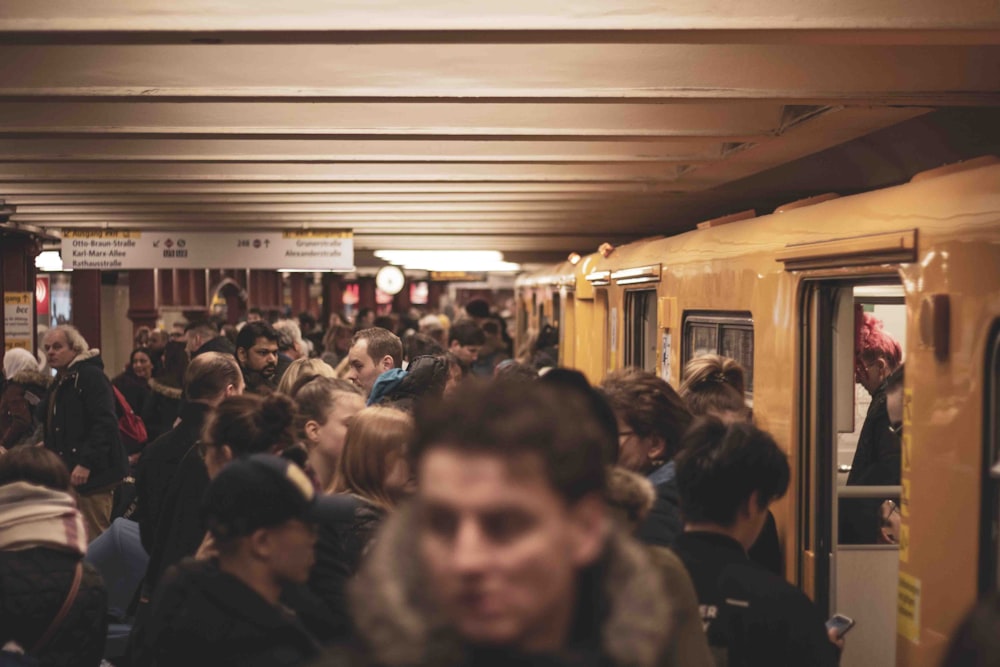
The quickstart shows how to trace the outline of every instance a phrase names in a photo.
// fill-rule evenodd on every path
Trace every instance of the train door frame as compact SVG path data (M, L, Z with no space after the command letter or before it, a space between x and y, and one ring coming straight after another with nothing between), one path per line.
M992 325L987 343L985 363L983 422L982 502L980 519L980 549L978 587L980 596L992 594L1000 588L1000 319Z
M854 289L866 285L902 284L900 273L879 271L828 276L806 276L802 277L798 312L800 316L799 375L801 395L799 415L798 503L796 561L799 582L826 615L839 611L850 614L850 610L835 608L840 587L838 572L861 558L890 559L888 554L870 556L853 552L890 551L893 546L841 545L837 541L839 500L850 496L885 492L882 487L854 487L846 495L837 480L837 434L846 415L846 386L853 388L853 326L849 338L836 328L848 318L853 323ZM871 633L870 639L886 642L885 650L895 652L895 632ZM845 652L846 665L851 662L847 653L857 654L873 646L860 644L855 633L854 651ZM890 622L895 628L895 609L893 605ZM892 586L895 591L895 578L891 578ZM850 372L850 382L843 374Z

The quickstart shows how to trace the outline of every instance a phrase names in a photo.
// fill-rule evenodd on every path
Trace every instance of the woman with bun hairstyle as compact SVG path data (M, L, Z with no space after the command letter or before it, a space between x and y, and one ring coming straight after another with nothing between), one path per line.
M320 489L330 489L347 435L349 420L364 408L365 400L359 389L349 381L314 375L301 377L292 391L297 409L295 426L297 438L304 447L306 454L305 464Z
M719 418L725 423L742 422L750 422L750 412L745 401L745 370L736 360L716 354L708 354L690 360L685 366L679 393L694 416L710 414Z
M752 414L745 401L745 370L736 360L715 354L708 354L690 360L684 368L680 394L694 417L712 416L721 420L724 424L743 423L752 423ZM772 513L768 510L765 524L759 536L748 552L750 559L775 574L783 575L783 563L776 522Z

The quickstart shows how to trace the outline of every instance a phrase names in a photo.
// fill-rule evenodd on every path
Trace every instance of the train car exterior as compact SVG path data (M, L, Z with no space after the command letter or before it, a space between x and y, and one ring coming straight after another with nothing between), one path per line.
M677 236L641 241L522 277L518 282L519 334L541 325L544 316L561 328L560 360L597 382L610 370L634 364L656 372L676 386L685 361L709 350L736 357L751 371L750 393L755 420L774 435L788 453L794 476L788 496L774 508L782 535L787 575L830 613L841 612L857 618L841 664L937 666L958 622L980 594L997 588L998 397L1000 366L1000 159L986 157L918 174L908 184L848 197L822 196L780 208L761 218L748 212L700 224L699 229ZM859 307L898 313L906 372L900 488L843 486L843 443L858 426L854 381L854 318ZM838 507L846 497L899 497L901 520L899 545L839 544L836 530Z

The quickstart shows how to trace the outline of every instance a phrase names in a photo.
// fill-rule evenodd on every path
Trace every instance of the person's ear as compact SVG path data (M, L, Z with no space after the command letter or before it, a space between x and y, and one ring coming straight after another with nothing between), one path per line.
M304 426L304 433L307 439L312 445L316 445L319 440L319 431L321 426L316 420L308 420Z
M657 436L648 436L652 444L649 449L647 455L648 459L651 461L663 460L665 456L667 447L664 438Z
M263 560L267 559L271 556L273 549L273 545L271 533L267 528L259 528L252 533L248 537L251 553L257 558Z
M241 348L237 348L236 353L237 359L241 365L245 365L247 360L247 354L245 349Z
M599 557L604 548L609 529L609 524L606 504L599 494L592 493L577 501L570 509L570 522L572 538L571 553L572 560L577 567L584 567L596 561Z
M380 365L383 371L392 369L395 365L393 359L391 355L386 355L380 360Z

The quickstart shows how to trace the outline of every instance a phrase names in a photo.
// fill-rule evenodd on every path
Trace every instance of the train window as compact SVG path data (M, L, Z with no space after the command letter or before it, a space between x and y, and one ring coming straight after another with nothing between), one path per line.
M683 355L682 364L705 354L718 354L735 359L746 369L746 390L748 399L752 399L754 380L754 342L753 321L750 313L736 312L738 313L690 313L685 316L683 331Z
M657 361L657 350L656 291L652 290L628 291L625 296L626 314L625 364L655 373Z

